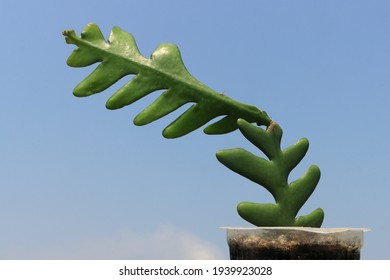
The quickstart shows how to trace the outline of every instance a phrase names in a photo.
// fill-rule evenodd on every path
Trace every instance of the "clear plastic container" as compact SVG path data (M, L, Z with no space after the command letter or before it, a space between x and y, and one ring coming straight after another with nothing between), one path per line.
M364 233L369 229L359 228L319 228L297 227L262 227L240 228L224 227L227 231L227 237L230 253L230 259L241 260L252 260L256 259L269 260L297 259L310 260L308 259L356 260L360 259L360 252L363 245Z

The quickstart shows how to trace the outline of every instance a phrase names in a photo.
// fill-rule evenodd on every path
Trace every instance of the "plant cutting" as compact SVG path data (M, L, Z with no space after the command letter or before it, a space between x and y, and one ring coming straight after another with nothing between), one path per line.
M252 105L241 103L211 89L194 78L187 70L182 60L178 47L172 44L160 44L148 59L142 56L132 35L117 27L113 28L107 42L97 24L91 23L86 26L79 37L73 30L63 32L67 43L78 46L68 58L67 64L72 67L85 67L96 63L100 63L92 73L75 87L73 92L75 96L84 97L104 91L120 79L128 75L136 75L108 99L106 107L112 110L121 108L131 104L156 90L165 90L157 99L134 118L134 125L145 125L163 117L186 104L191 103L191 107L165 128L162 133L165 138L176 138L181 137L207 124L204 130L205 134L226 134L238 129L243 135L248 140L260 150L264 156L255 155L241 148L217 151L217 159L228 168L262 186L272 194L275 203L240 202L237 207L238 212L241 217L258 228L263 229L282 229L283 238L289 237L291 228L296 236L296 230L300 228L308 229L321 227L325 213L319 208L304 216L297 216L299 211L315 189L320 179L320 169L314 165L299 179L289 183L289 174L305 156L309 146L308 140L303 138L293 145L281 150L282 130L279 124L269 118L267 113ZM251 238L251 253L234 253L247 246L248 242L244 237L245 246L230 248L232 258L262 258L261 254L264 249L255 247ZM351 245L346 243L345 250L353 252L354 259L362 244ZM303 254L293 253L294 258L302 258ZM262 236L256 242L263 242ZM243 236L253 236L246 232ZM327 258L321 253L319 258ZM291 248L287 250L291 257ZM217 117L223 117L215 122ZM241 239L236 236L235 241Z

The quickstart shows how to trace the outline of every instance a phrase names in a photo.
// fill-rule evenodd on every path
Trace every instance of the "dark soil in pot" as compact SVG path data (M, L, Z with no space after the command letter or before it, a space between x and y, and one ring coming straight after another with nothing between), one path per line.
M330 233L321 233L298 229L290 230L280 229L274 230L270 229L262 230L260 229L260 233L255 231L248 231L228 233L228 242L230 254L230 259L235 260L359 260L362 243L363 232L346 231Z

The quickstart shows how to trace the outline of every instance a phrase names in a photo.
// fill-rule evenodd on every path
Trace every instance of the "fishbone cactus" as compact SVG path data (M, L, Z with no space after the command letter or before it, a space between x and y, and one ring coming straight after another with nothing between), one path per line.
M118 109L131 104L157 90L165 90L155 101L135 117L134 124L144 125L163 117L188 103L194 104L163 130L163 136L167 138L181 137L197 129L221 115L223 118L207 126L203 131L207 134L224 134L239 128L243 135L263 152L269 160L254 155L242 149L225 150L217 152L217 158L230 169L265 187L275 198L277 204L260 204L243 202L238 205L238 212L246 220L258 226L300 226L321 227L324 215L322 209L318 209L306 216L295 218L298 212L314 190L320 177L320 170L313 165L303 177L289 184L288 175L304 156L308 148L308 139L302 139L294 145L282 151L280 145L282 134L281 128L263 111L254 106L238 102L209 88L191 76L184 65L178 48L172 44L160 44L148 59L141 55L132 35L114 26L107 42L96 24L90 23L78 37L73 30L63 32L67 43L77 46L68 59L67 64L73 67L84 67L96 63L100 63L92 73L75 87L73 94L79 97L86 97L103 91L127 75L136 75L108 99L106 105L107 109ZM259 126L266 125L267 131L250 123L255 123Z
M73 30L62 32L68 44L74 44L78 46L66 61L68 65L74 67L84 67L101 62L93 72L74 89L74 96L85 97L103 91L125 76L133 74L137 75L110 97L106 104L107 109L118 109L130 104L157 90L166 89L152 104L135 117L134 125L144 125L152 122L174 111L187 103L195 103L186 111L167 127L163 130L163 136L167 138L176 138L192 132L217 117L223 116L224 118L206 127L203 131L208 134L224 134L237 129L237 118L243 118L250 122L255 122L259 125L268 125L271 121L267 114L254 106L241 103L234 100L209 88L191 76L184 65L179 50L175 45L167 43L159 45L152 54L150 59L143 57L140 53L132 35L117 27L113 28L107 42L96 24L91 23L81 32L81 37L77 36Z
M220 162L233 171L265 187L275 198L276 204L261 204L249 202L242 202L238 204L237 209L239 214L242 218L255 225L260 226L293 226L320 227L322 223L324 216L323 210L319 208L307 215L296 218L297 213L315 189L320 177L320 171L318 167L313 164L302 177L291 183L288 183L288 177L290 173L304 157L308 149L309 145L307 138L303 138L293 145L287 148L282 151L280 147L282 135L282 129L277 123L273 122L266 130L252 125L242 119L238 119L238 126L241 132L247 139L264 153L269 160L254 155L246 150L239 148L228 150L224 150L217 152L217 157Z

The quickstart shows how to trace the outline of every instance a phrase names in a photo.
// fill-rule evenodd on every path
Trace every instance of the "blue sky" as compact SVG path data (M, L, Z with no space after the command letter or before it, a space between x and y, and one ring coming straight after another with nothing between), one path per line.
M180 139L168 140L161 136L162 129L183 111L178 111L147 126L137 127L132 124L132 119L158 96L158 92L120 110L110 111L105 109L105 103L109 96L130 78L125 78L106 91L92 97L80 99L72 95L73 88L91 72L95 66L79 69L67 67L66 60L75 46L65 44L61 31L74 28L78 35L88 22L97 22L106 38L113 26L118 26L134 35L141 53L148 58L159 43L170 42L179 46L185 65L193 76L210 87L242 102L252 104L265 111L282 126L284 133L282 146L289 146L303 136L310 140L309 152L290 178L299 177L312 163L321 167L322 177L316 190L301 211L303 215L320 206L326 211L323 227L367 227L373 231L366 233L362 259L390 259L388 232L390 228L388 198L390 194L389 133L390 79L390 3L385 1L109 1L105 3L93 1L5 1L2 5L0 21L2 28L0 60L1 97L0 132L0 259L223 259L228 257L225 233L220 226L250 226L236 214L236 206L240 201L271 202L271 197L263 188L228 170L215 159L215 152L221 149L240 147L258 153L238 132L222 136L206 136L200 129Z

